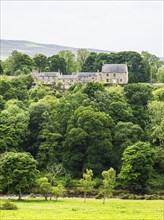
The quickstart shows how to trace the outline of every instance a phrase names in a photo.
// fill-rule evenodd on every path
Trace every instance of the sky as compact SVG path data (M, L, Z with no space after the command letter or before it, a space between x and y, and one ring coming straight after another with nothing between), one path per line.
M146 1L139 0L135 1L131 0L123 1L124 0L106 1L60 1L49 0L35 1L29 0L27 1L1 0L1 26L0 39L16 40L26 40L40 43L55 44L64 46L68 46L80 48L89 48L100 49L118 52L121 51L136 51L140 53L142 51L147 51L160 57L164 57L164 0L144 0Z

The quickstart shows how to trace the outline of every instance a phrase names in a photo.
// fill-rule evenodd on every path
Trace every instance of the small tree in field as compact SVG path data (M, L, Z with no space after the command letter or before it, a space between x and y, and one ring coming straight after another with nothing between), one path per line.
M103 204L105 204L106 197L107 198L109 198L112 194L115 184L116 177L116 173L114 169L112 168L111 167L108 171L104 171L102 172L103 180L103 186L101 190L101 191L103 195Z
M92 179L93 175L93 171L91 170L86 169L86 173L83 174L83 179L80 179L80 189L83 193L84 191L84 202L86 202L86 197L87 193L92 191L94 187L95 183Z
M36 180L37 191L38 190L44 197L46 201L48 199L48 195L51 191L51 185L48 181L48 178L46 177L42 177L44 178L40 178Z
M56 202L58 198L62 196L63 196L66 191L63 185L61 184L57 185L59 186L55 186L51 187L51 191L52 195L56 198Z

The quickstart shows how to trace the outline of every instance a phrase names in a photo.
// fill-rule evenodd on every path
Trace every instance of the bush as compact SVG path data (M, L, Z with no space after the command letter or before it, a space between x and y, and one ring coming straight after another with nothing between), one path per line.
M30 193L29 198L36 198L36 195L34 193Z
M95 188L99 188L102 184L102 182L103 184L102 179L98 178L94 178L95 184Z
M8 199L5 203L0 206L0 209L3 210L17 210L18 209L16 205L12 203L11 203Z
M155 200L164 199L164 196L155 194L151 195L141 195L127 194L123 194L121 197L121 199L127 199L140 200L144 200L142 199L149 200Z
M129 199L129 195L131 194L123 194L121 197L121 199Z
M95 196L95 199L102 199L103 198L103 194L101 192L99 193Z

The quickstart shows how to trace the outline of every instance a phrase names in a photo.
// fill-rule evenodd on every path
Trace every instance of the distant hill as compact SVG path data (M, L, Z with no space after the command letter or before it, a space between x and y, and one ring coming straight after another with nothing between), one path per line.
M29 54L27 55L33 56L36 54L43 54L47 56L50 56L57 53L62 50L70 50L74 53L76 54L78 49L81 49L79 48L75 48L71 47L63 46L52 44L42 44L28 41L14 40L0 40L0 55L1 59L7 58L11 53L14 50L20 51L22 53ZM109 53L112 51L94 49L86 48L87 49L91 52L95 52L98 53L102 52Z

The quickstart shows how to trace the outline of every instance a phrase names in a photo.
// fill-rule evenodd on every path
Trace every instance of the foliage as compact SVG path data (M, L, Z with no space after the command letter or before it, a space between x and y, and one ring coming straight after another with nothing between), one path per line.
M127 84L129 85L125 85L124 89L125 95L129 104L131 105L133 112L134 117L134 121L133 122L140 125L144 129L148 121L148 115L147 108L148 100L149 102L152 98L152 91L151 87L146 85L140 84Z
M48 58L49 66L49 71L56 72L60 72L64 74L68 73L65 71L67 71L66 68L67 62L66 64L66 60L64 54L62 58L62 54L60 57L60 54L55 54L57 55L54 55Z
M119 121L115 127L113 142L114 148L113 146L113 151L112 164L114 168L118 171L120 171L121 165L122 165L121 160L124 150L128 147L142 139L144 134L143 129L138 125L131 122L125 122Z
M161 145L159 146L164 147L164 102L162 101L155 101L157 100L150 102L148 105L149 113L150 117L149 132L148 132L150 135L150 140L154 143L156 143L156 145Z
M3 154L1 154L0 167L0 176L1 184L0 188L6 192L19 193L19 199L23 198L22 197L22 192L28 192L32 186L33 186L38 173L37 167L37 161L28 153L21 153L7 152Z
M89 99L90 98L94 97L94 93L97 91L99 91L103 92L105 90L103 85L102 84L97 82L91 81L92 82L88 82L86 86L84 87L83 92L88 95Z
M47 57L45 55L41 54L36 54L33 58L34 62L36 66L39 70L40 71L45 71L45 70L47 66Z
M57 185L59 186L55 186L51 187L51 191L52 195L56 198L56 202L57 201L59 197L63 196L66 191L63 185L61 184Z
M160 58L146 51L142 51L141 55L145 64L145 66L147 66L150 76L150 82L156 82L157 80L157 76L159 68L161 67L163 62L160 59Z
M79 107L74 113L74 114L71 118L67 132L67 135L65 143L64 148L65 153L63 158L64 162L66 168L69 168L70 172L75 174L75 177L79 177L81 173L87 168L92 169L96 174L100 175L103 170L110 165L111 154L112 148L112 143L111 131L114 125L113 121L110 116L102 112L96 112L93 108L89 107ZM75 172L76 169L76 174Z
M5 109L0 112L0 151L1 153L7 151L14 151L22 148L21 147L20 145L26 137L28 133L28 126L29 116L28 111L22 106L24 106L23 103L19 102L15 102L11 100L5 103Z
M37 191L39 191L44 197L46 201L48 199L48 195L51 191L51 186L50 182L49 182L47 177L43 177L36 180L36 187Z
M112 194L115 184L116 178L116 173L114 169L112 168L111 167L108 171L104 171L102 172L103 180L103 185L101 189L101 191L103 195L103 204L105 204L106 197L107 198L109 198Z
M86 202L86 197L87 193L92 191L95 184L96 183L92 180L93 176L93 171L88 169L86 169L86 173L83 174L83 179L80 179L80 189L83 193L84 191L84 202Z
M157 82L162 83L164 83L164 67L162 67L158 70L157 77Z
M131 51L127 51L116 53L91 53L84 49L79 49L77 56L70 51L62 51L57 54L47 57L42 54L38 54L32 58L15 50L8 59L0 62L0 149L1 153L8 151L13 152L30 152L37 161L39 170L43 172L42 177L46 176L51 187L56 187L58 183L58 177L53 178L54 173L47 169L47 166L52 168L54 164L63 164L67 177L64 184L71 187L76 187L75 184L87 168L92 169L97 179L100 178L102 171L107 169L112 166L119 175L121 169L123 156L129 146L136 144L139 141L144 141L151 144L155 150L155 161L153 152L151 160L143 160L142 167L152 166L152 161L154 161L152 175L146 184L154 189L161 188L160 182L162 182L163 164L164 129L163 122L163 102L164 98L162 84L137 83L140 82L152 82L161 81L163 74L162 64L157 57L146 52L138 53ZM115 85L105 86L104 84L96 82L90 82L85 85L81 82L77 82L67 90L63 90L61 82L55 85L47 86L41 83L33 86L33 77L30 73L33 68L43 71L51 71L60 72L64 74L70 74L75 71L101 71L102 65L108 63L127 63L129 74L129 84L117 86ZM2 191L2 193L13 190L10 186L8 191L5 187ZM119 184L118 179L116 184L118 188L123 187ZM102 180L99 180L96 187L100 185ZM135 176L137 170L132 170ZM138 188L133 187L133 191L138 190ZM156 178L160 179L157 184ZM140 182L135 185L142 185ZM136 81L136 85L131 83ZM140 167L140 162L136 162Z
M79 67L78 68L79 72L81 72L83 68L83 66L90 53L87 49L79 49L77 52L77 60Z
M126 148L123 154L123 159L122 157L123 162L120 174L118 175L119 179L121 182L122 186L132 192L144 193L148 188L149 184L149 180L152 172L155 159L155 150L151 147L149 143L139 142L137 142L137 143Z
M64 50L62 51L61 51L58 53L59 57L63 58L65 60L66 66L66 74L71 74L76 71L77 67L77 64L75 60L75 55L69 50Z
M164 101L164 88L160 88L156 89L152 92L153 94L154 99L158 101Z
M4 70L3 69L3 63L1 59L0 62L0 75L3 74Z
M0 206L0 210L17 210L18 209L17 205L10 202L10 200L7 200L6 202L1 205Z
M34 62L32 58L26 54L23 54L15 50L14 50L11 55L8 59L4 61L4 65L5 71L8 75L20 75L18 74L22 73L26 74L30 72L34 66Z

